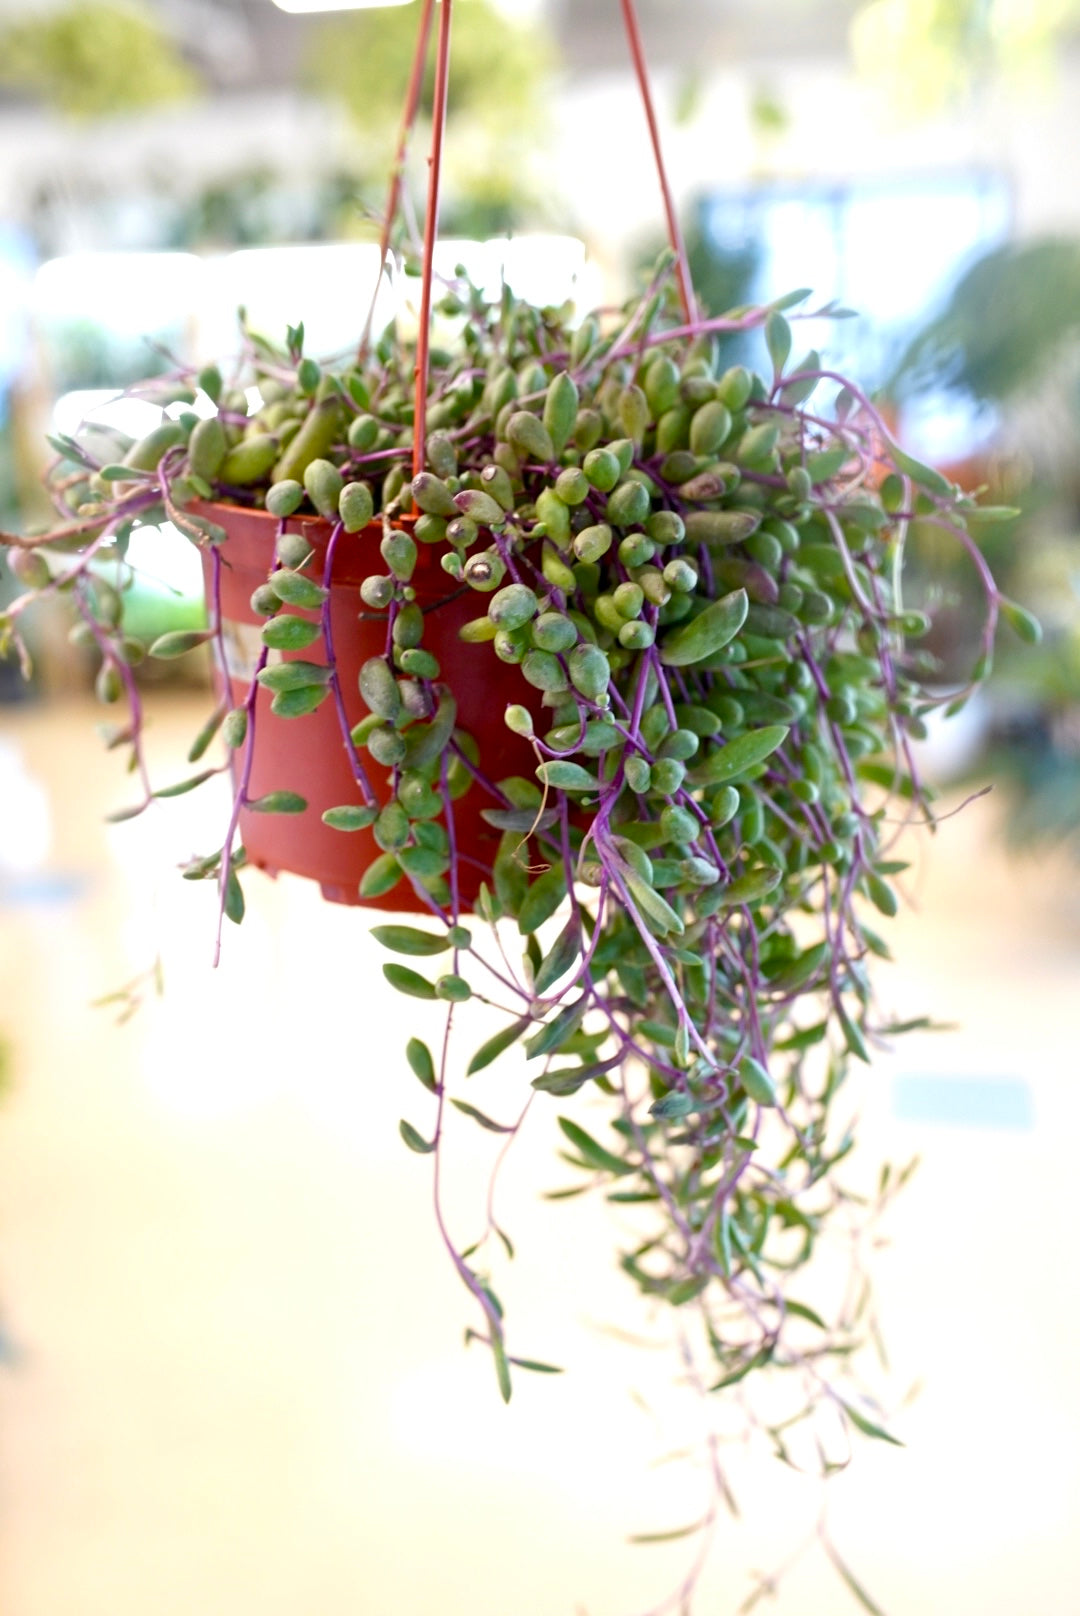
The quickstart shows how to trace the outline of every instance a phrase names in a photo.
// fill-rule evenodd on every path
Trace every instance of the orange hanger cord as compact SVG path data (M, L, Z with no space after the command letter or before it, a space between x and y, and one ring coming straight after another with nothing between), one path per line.
M697 313L687 255L667 176L649 83L644 53L633 0L620 0L629 47L645 110L665 213L670 244L675 254L681 299L687 322L692 323Z
M451 28L452 0L442 0L437 40L432 139L429 166L415 378L413 472L417 475L424 467L434 249L437 237L442 153L445 131ZM629 48L644 107L661 192L670 244L674 253L681 300L688 324L696 318L696 306L686 251L666 172L642 43L633 0L620 0ZM383 230L383 257L402 187L405 148L417 111L430 28L433 0L424 0L401 134L394 167ZM368 341L371 319L370 313L363 342Z
M425 467L426 417L434 250L437 235L442 151L445 128L449 62L452 0L442 0L437 42L431 152L429 159L427 206L425 221L421 297L415 375L413 472L416 476Z
M376 305L384 271L391 232L399 207L409 141L417 115L422 87L434 4L434 0L423 0L423 4L398 142L393 162L379 245L379 268L374 291L359 346L359 359L363 361L369 344Z

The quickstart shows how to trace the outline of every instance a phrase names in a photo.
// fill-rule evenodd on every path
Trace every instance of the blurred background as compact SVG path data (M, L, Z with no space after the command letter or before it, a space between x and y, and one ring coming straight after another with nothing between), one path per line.
M507 1217L523 1251L507 1289L526 1349L569 1365L562 1381L524 1385L507 1412L461 1343L465 1302L434 1243L423 1165L400 1150L401 1031L368 982L376 964L365 922L288 877L248 883L252 918L212 974L206 896L171 874L223 807L187 797L130 826L102 824L124 795L121 766L93 735L92 670L59 618L34 623L34 680L0 662L0 1601L4 1616L264 1615L645 1616L679 1582L688 1545L629 1546L625 1534L681 1525L700 1511L701 1474L659 1460L684 1444L699 1412L668 1390L659 1356L626 1348L644 1326L611 1261L611 1209L541 1203L560 1178L546 1119L523 1151ZM876 1263L903 1450L869 1451L829 1488L831 1535L888 1616L1080 1612L1080 1393L1072 1348L1080 1318L1071 1147L1078 1120L1075 1026L1080 960L1080 3L1069 0L638 0L665 146L700 298L714 311L806 286L859 312L811 338L878 397L910 450L1017 513L985 546L1003 588L1043 620L1040 647L1002 637L986 692L923 747L947 809L989 783L994 789L917 843L883 998L896 1013L956 1024L883 1050L858 1097L867 1167L922 1156ZM378 222L419 6L414 2L330 8L287 0L0 0L0 528L42 522L43 433L68 429L134 379L231 350L237 305L274 337L302 318L315 354L353 343L376 280ZM630 294L663 242L652 163L615 0L457 0L442 226L449 255L539 301L604 302ZM724 1616L814 1528L822 1500L766 1457L736 1453L731 1477L744 1514L721 1525L700 1608ZM978 641L978 590L959 559L916 534L907 590L935 606L941 684L964 679ZM147 635L201 620L200 567L184 539L157 535L132 609ZM765 1607L807 1616L859 1606L813 1545ZM178 759L199 690L160 674L145 690L156 756ZM461 1219L486 1162L481 1143L461 1137ZM286 940L298 932L320 941L300 981ZM415 206L423 194L423 128L408 165ZM287 1006L318 1003L317 1040Z

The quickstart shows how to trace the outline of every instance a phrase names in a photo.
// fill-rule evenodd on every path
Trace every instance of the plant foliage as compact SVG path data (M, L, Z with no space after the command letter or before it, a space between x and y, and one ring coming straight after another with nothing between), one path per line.
M66 114L79 118L109 116L191 96L200 82L148 9L137 0L73 0L67 4L42 9L44 14L9 23L0 33L0 83L39 96Z
M420 895L427 921L376 927L392 988L447 1009L474 995L503 1009L506 1025L459 1061L410 1038L407 1061L422 1084L400 1129L408 1149L441 1159L449 1104L506 1143L539 1106L555 1106L572 1190L595 1190L632 1214L638 1233L619 1253L624 1272L648 1300L672 1308L714 1393L784 1371L798 1389L794 1415L893 1440L844 1376L867 1321L861 1283L831 1309L812 1306L808 1266L821 1242L875 1216L844 1189L842 1165L854 1145L841 1100L851 1058L865 1062L879 1037L868 964L888 951L875 926L896 911L893 791L906 814L930 814L909 750L929 707L917 645L927 621L904 609L898 587L908 522L933 522L970 553L986 591L985 652L992 641L1000 599L965 525L973 502L891 444L870 403L812 353L791 361L805 294L717 319L681 320L664 258L641 300L603 316L484 299L463 281L446 294L441 313L459 320L460 341L432 363L423 470L412 476L413 349L387 335L355 365L326 371L305 355L299 330L279 350L250 339L243 376L179 377L160 427L137 444L99 430L57 444L51 483L64 522L51 536L12 542L12 562L28 588L3 620L13 646L25 606L41 592L65 591L101 658L100 695L130 699L133 721L118 732L148 802L157 794L143 764L134 664L144 652L123 631L127 534L168 516L219 563L228 546L206 498L265 506L279 517L277 552L258 597L265 645L286 648L260 671L242 708L215 711L191 753L196 762L220 726L234 763L235 807L221 845L184 872L219 884L223 914L241 919L239 809L302 813L304 784L253 804L245 796L263 684L294 721L340 694L336 662L313 644L305 612L319 614L326 646L330 603L293 516L315 510L340 534L378 520L382 566L360 586L357 608L384 621L386 650L360 672L367 717L341 732L355 767L356 797L327 814L343 834L371 831L374 857L361 890L391 907L403 888ZM494 780L456 720L455 680L499 668L508 726L533 747L532 773ZM477 611L450 666L429 652L410 581L422 545L435 546L450 589L473 590ZM469 917L460 902L456 802L480 780L492 795L500 848ZM456 1245L439 1218L454 1265L476 1304L504 1398L517 1364L486 1259ZM762 330L770 360L763 373L716 363L718 335ZM465 1076L504 1065L507 1102L493 1118L456 1092ZM148 647L151 656L181 655L222 633L210 628ZM193 789L224 760L164 790Z

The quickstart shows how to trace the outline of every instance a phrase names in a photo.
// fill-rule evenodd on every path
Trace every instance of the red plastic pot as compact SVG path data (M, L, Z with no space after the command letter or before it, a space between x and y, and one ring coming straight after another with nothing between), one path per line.
M301 793L309 805L299 816L240 812L240 833L249 863L275 874L285 870L319 882L324 896L333 901L418 912L426 907L405 877L384 899L363 900L357 891L361 875L380 851L370 831L344 832L325 826L320 815L331 806L360 803L332 696L304 717L284 719L271 713L271 694L260 687L256 700L252 770L248 794L253 799L279 789ZM465 645L458 637L460 627L484 609L474 591L456 584L441 568L434 547L421 544L412 584L425 615L424 645L437 657L457 700L457 725L478 743L482 773L491 781L535 771L535 758L528 743L508 730L502 718L507 701L523 699L506 691L508 671L488 644ZM220 598L227 671L215 656L215 683L235 706L246 700L261 649L260 631L265 620L252 610L249 599L271 568L279 522L265 511L205 504L197 509L227 531L221 548ZM382 524L374 523L356 534L343 534L335 547L330 585L330 623L343 698L350 727L369 712L358 692L358 674L363 661L386 652L385 619L360 619L359 585L370 573L385 570L379 552ZM488 881L500 834L483 820L480 811L497 803L476 781L453 805L458 859L461 904L471 909L482 881ZM303 533L315 552L306 572L321 584L331 527L325 520L290 518L287 529ZM380 802L389 795L389 773L361 749L360 756ZM315 662L326 659L322 637L295 656ZM203 566L208 598L212 589L212 558L204 551ZM316 621L318 613L300 613Z

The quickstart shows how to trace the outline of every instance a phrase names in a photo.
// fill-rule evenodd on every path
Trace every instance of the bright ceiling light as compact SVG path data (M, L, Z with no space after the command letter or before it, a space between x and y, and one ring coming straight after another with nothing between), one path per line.
M305 14L356 9L379 9L413 4L416 0L273 0L279 9L294 14ZM491 0L497 10L512 21L524 21L535 20L542 8L545 0Z
M363 9L376 9L411 4L414 0L273 0L279 9L291 13L309 13L336 10Z

